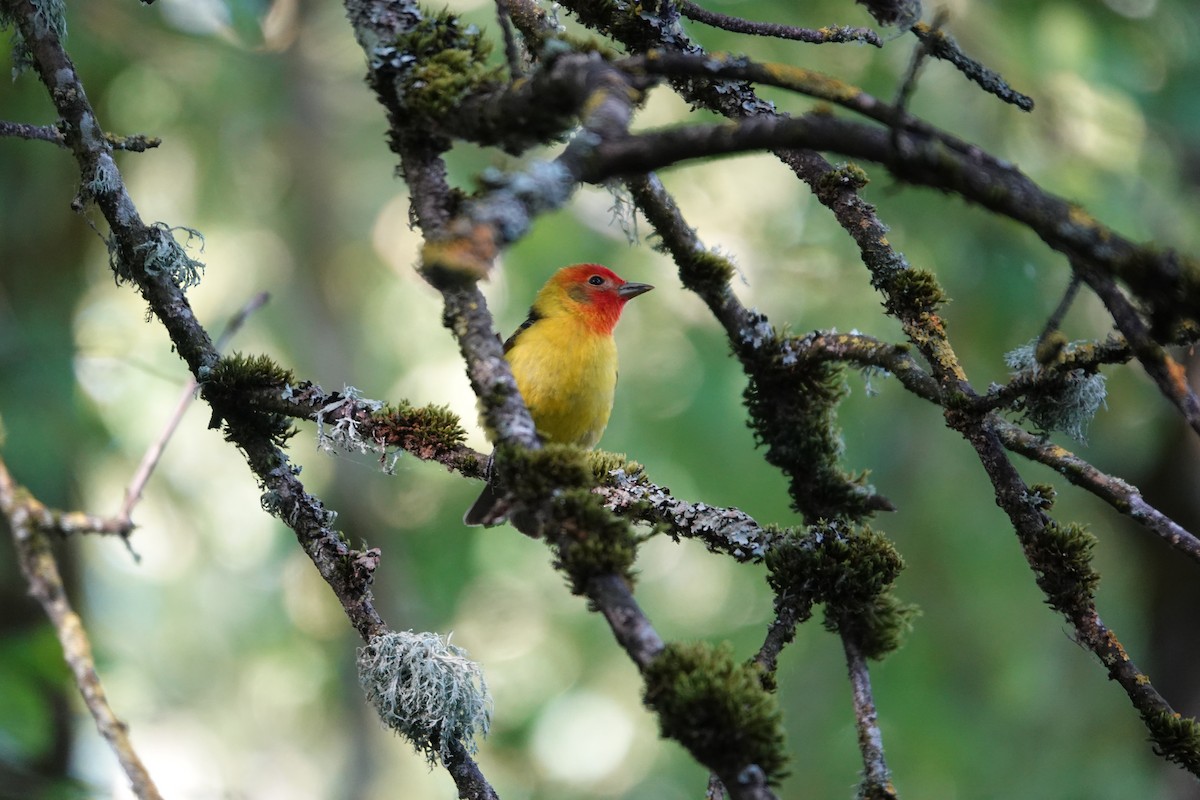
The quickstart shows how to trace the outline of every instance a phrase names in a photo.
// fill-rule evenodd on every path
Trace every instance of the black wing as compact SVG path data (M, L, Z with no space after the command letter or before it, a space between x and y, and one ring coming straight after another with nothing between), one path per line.
M543 318L543 315L533 308L531 308L527 318L513 333L503 344L503 350L506 354L514 345L519 336L527 329L539 320Z

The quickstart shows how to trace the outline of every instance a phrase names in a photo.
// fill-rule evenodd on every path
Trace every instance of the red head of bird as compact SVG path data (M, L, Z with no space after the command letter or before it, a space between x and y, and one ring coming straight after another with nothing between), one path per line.
M611 334L627 301L652 289L650 285L625 281L606 267L594 264L581 264L562 268L551 277L539 292L531 310L542 317L565 312L577 317L596 333L607 335Z

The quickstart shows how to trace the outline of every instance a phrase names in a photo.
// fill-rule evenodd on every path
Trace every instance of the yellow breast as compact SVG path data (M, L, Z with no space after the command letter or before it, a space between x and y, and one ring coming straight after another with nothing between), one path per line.
M587 448L595 447L607 425L613 404L617 377L617 351L612 335L599 335L571 317L557 316L540 319L521 332L506 354L518 386L540 435L546 441L578 445Z

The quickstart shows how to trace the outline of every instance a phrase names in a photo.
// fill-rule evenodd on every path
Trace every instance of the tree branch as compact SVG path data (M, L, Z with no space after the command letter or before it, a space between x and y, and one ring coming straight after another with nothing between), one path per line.
M1045 192L1015 167L979 152L965 153L950 150L928 136L909 131L899 133L895 147L889 132L817 114L798 118L754 117L734 123L696 125L642 134L600 144L582 178L590 182L600 182L618 175L639 174L695 158L765 149L807 148L832 151L885 164L902 180L951 191L1026 225L1056 250L1123 281L1151 306L1157 325L1170 327L1178 320L1196 320L1200 301L1200 264L1191 258L1138 245L1117 234L1063 199Z
M1010 450L1052 468L1073 484L1097 496L1188 557L1200 564L1200 539L1146 502L1138 489L1117 477L1106 474L1072 453L1044 438L1032 435L1018 426L994 417L991 423L1004 446Z
M964 53L954 39L938 26L931 26L925 23L916 23L909 29L921 42L929 56L947 61L957 68L967 78L998 98L1027 112L1032 111L1034 102L1032 98L1012 88L1000 75Z
M52 143L65 149L68 145L61 129L57 126L11 122L0 120L0 137L8 137ZM161 145L161 139L140 134L121 136L105 133L104 137L114 149L135 152L143 152Z
M685 17L704 24L732 32L815 44L856 42L870 44L876 47L882 47L883 43L878 34L871 29L843 26L812 29L779 24L754 22L710 11L688 0L682 0L679 8Z
M55 144L61 147L67 147L61 132L56 126L48 125L37 125L26 123L12 122L0 120L0 137L6 137L17 138L34 141L43 141Z
M172 414L160 435L145 452L125 493L124 501L116 518L132 528L131 514L166 447L195 396L197 386L196 377L189 375ZM248 316L267 302L269 295L262 291L245 304L230 321L215 346L218 351L223 350L231 339L242 326Z
M199 382L205 383L218 367L219 353L192 311L185 295L189 273L168 263L182 256L164 224L146 225L140 217L112 157L112 147L103 134L81 82L53 27L34 22L40 12L30 0L3 0L29 48L32 62L64 123L64 137L76 159L88 193L110 225L109 251L118 279L133 282L165 328L175 348ZM333 516L319 499L307 493L277 442L288 431L262 426L261 421L249 419L219 391L206 396L214 410L214 420L227 419L226 437L240 448L264 489L263 506L295 531L297 539L341 603L352 624L366 641L388 630L374 606L370 585L379 557L379 550L355 551L347 545L344 537L332 526ZM453 772L461 791L485 798L492 789L473 782L478 770L460 769Z
M702 503L688 503L673 497L668 489L651 483L640 473L631 475L622 470L610 475L610 484L601 486L597 491L604 498L607 509L633 520L665 525L673 539L688 538L701 540L711 552L729 555L739 562L761 562L778 533L762 526L740 509L715 507Z
M100 733L112 749L130 783L133 793L142 800L159 800L161 796L129 738L127 725L118 718L109 703L96 669L90 643L81 620L71 607L47 537L51 533L65 534L78 530L77 524L83 520L97 521L77 512L66 514L52 512L26 491L15 484L4 462L0 459L0 510L7 519L12 533L19 565L29 585L29 592L39 603L55 628L66 662L72 673L76 685Z
M877 713L872 691L867 660L851 636L843 634L842 638L852 690L858 742L864 763L863 780L857 796L874 800L893 800L898 796L884 757L881 732L878 725Z
M1006 456L993 424L957 412L947 411L947 422L971 443L994 487L997 503L1010 519L1039 585L1047 595L1047 602L1073 625L1078 641L1094 653L1106 668L1109 676L1121 686L1147 725L1152 738L1165 755L1200 777L1200 756L1177 739L1165 736L1161 721L1180 717L1152 685L1150 678L1137 667L1113 633L1101 620L1094 604L1092 593L1099 578L1090 568L1090 538L1076 526L1062 526L1051 522L1042 509L1046 504L1025 483ZM1194 719L1189 724L1194 733L1198 725Z
M1149 328L1133 306L1108 275L1101 273L1092 265L1074 262L1074 269L1102 300L1138 360L1164 396L1175 406L1191 428L1200 434L1200 401L1190 387L1186 371L1152 336Z

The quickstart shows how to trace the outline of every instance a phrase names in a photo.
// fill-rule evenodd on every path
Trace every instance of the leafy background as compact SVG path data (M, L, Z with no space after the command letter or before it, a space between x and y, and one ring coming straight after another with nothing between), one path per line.
M207 272L190 299L213 331L259 290L273 297L236 338L236 350L266 353L329 389L352 384L370 398L449 403L484 449L462 363L440 320L440 299L413 272L418 241L358 49L336 3L159 0L151 7L111 0L70 5L68 46L108 130L162 136L160 149L117 158L143 216L202 231ZM186 416L135 514L134 558L115 540L74 540L62 547L108 691L165 794L180 797L453 797L452 782L380 727L355 683L353 630L288 531L260 510L254 479L197 403ZM974 456L933 409L884 376L851 373L843 417L847 468L871 470L871 482L901 509L877 520L908 561L897 592L923 609L905 647L873 670L885 745L901 794L914 797L1188 797L1195 783L1153 757L1136 713L1046 607ZM544 547L507 529L465 530L459 518L480 486L403 455L389 476L372 456L321 453L310 425L291 446L307 485L340 513L340 528L384 553L375 586L381 612L393 627L446 632L482 664L496 702L493 730L478 759L503 798L696 798L706 776L676 744L659 742L635 672L601 620L567 592ZM1200 18L1187 0L986 3L957 0L943 4L958 42L1038 102L1031 116L999 103L939 61L925 66L911 110L1006 159L1131 237L1200 252ZM7 433L3 455L18 479L49 505L113 512L144 449L159 435L187 376L134 291L114 286L95 213L70 213L78 179L70 157L50 145L0 138L0 415ZM630 306L617 334L623 358L617 406L601 447L627 453L681 498L741 507L761 522L794 523L782 478L757 453L739 400L745 382L716 325L610 193L587 189L508 252L486 290L502 331L520 322L533 292L557 265L594 260L659 288ZM784 167L765 155L677 167L663 176L703 240L737 259L742 299L795 330L837 327L899 341L848 238ZM949 197L904 186L866 164L891 241L915 265L935 270L953 299L944 317L976 388L1006 378L1003 354L1037 336L1067 283L1066 261L1017 226ZM56 642L18 577L7 537L0 538L0 796L125 796L124 780L65 681ZM1027 478L1060 486L1056 518L1087 520L1099 538L1100 613L1179 710L1197 711L1194 567L1180 562L1109 510L1038 466L1020 464ZM666 639L730 639L743 655L757 648L772 609L761 569L712 557L698 544L653 540L640 553L638 597ZM793 761L783 797L848 797L861 769L839 640L810 623L781 658L780 691ZM1087 447L1059 438L1096 465L1142 486L1149 500L1196 530L1196 446L1138 369L1114 369ZM684 22L703 46L820 69L889 99L908 66L913 39L893 36L882 49L743 38ZM722 13L802 25L870 24L864 9L847 2L711 2ZM0 119L52 124L44 89L27 74L0 86ZM481 168L515 166L509 157L466 148L450 155L452 180L467 188ZM1085 296L1064 323L1069 337L1104 337L1106 316ZM687 106L659 88L638 124L649 127L685 119ZM494 34L491 4L456 0L450 7ZM809 101L766 91L785 110L803 111Z

